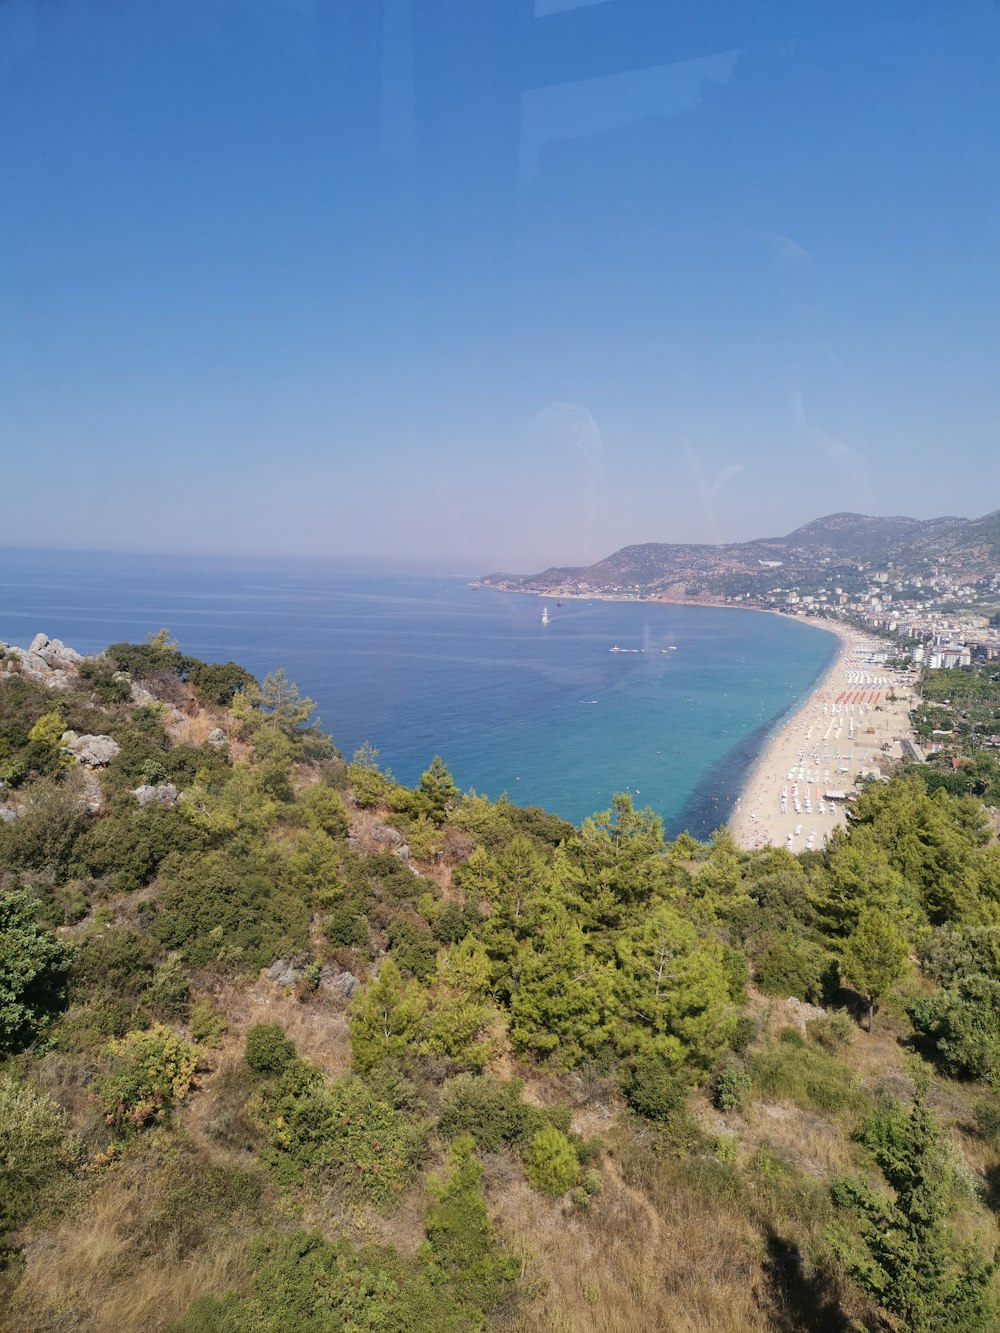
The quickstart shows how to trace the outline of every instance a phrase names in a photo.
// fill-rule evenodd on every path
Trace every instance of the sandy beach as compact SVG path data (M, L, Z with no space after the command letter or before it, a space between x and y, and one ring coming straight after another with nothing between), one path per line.
M836 622L827 622L821 627L838 635L841 645L837 658L812 693L769 740L743 790L728 824L740 847L784 846L795 852L823 847L834 827L845 824L844 798L862 775L878 771L879 757L901 757L900 739L912 737L909 719L912 692L908 676L885 668L886 642Z

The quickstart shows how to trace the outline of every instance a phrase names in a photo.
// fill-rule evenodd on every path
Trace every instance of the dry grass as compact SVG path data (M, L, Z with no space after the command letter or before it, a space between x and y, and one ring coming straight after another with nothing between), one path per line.
M669 1330L673 1333L750 1333L770 1327L761 1313L760 1238L744 1211L714 1196L709 1198L676 1171L669 1192L669 1209L656 1209L647 1195L625 1183L613 1161L604 1164L605 1189L587 1213L543 1199L520 1180L513 1180L490 1192L490 1202L508 1246L521 1255L525 1276L538 1293L516 1327L574 1333L632 1333L636 1330Z
M226 986L214 997L229 1026L220 1048L220 1058L241 1058L247 1030L254 1024L264 1022L279 1024L294 1043L298 1054L314 1063L330 1077L340 1077L350 1070L350 1048L348 1039L346 1015L333 998L316 991L305 1003L287 990L261 977L248 987Z
M222 1230L211 1242L186 1253L171 1245L169 1236L151 1254L145 1221L151 1203L151 1184L135 1172L121 1171L109 1175L88 1198L79 1213L25 1248L25 1271L12 1297L4 1327L14 1333L39 1333L43 1330L84 1329L98 1333L128 1333L165 1328L181 1317L193 1300L203 1294L225 1292L241 1279L244 1237Z

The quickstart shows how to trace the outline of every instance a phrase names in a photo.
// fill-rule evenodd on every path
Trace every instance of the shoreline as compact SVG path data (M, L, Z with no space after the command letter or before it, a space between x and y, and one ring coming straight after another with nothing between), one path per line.
M851 793L860 777L880 773L883 762L901 759L900 739L912 739L910 720L912 685L907 674L889 670L876 660L889 641L835 621L821 626L837 636L841 643L835 659L803 700L771 733L749 772L727 824L737 844L746 850L781 845L794 852L822 849L834 829L848 824L843 796Z
M691 606L774 615L834 635L840 644L833 660L809 690L769 734L748 771L726 823L738 846L746 850L781 845L795 852L823 847L835 828L847 826L844 796L853 790L860 776L880 771L880 760L901 758L900 739L914 739L910 719L913 686L907 674L889 670L876 660L891 641L833 618L799 616L775 609L687 599L682 602L657 598L614 597L607 594L549 593L480 586L493 591L542 599L601 601L640 605ZM836 794L833 803L826 799L828 791Z

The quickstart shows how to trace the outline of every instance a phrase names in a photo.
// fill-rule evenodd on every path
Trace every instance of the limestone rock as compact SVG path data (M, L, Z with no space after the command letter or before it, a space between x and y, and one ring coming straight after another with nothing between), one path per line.
M17 817L16 812L5 806L0 805L0 822L7 823L14 823Z
M28 653L39 653L41 649L47 645L49 641L47 636L43 633L39 632L33 638L28 648Z
M343 971L327 976L325 971L321 982L336 998L346 1001L350 999L361 985L359 981L350 971Z
M109 735L78 735L73 732L66 732L62 739L62 748L76 758L80 763L90 767L97 767L107 765L119 751L120 747Z
M298 960L278 959L266 970L264 975L271 981L280 986L295 986L303 975L303 967L295 965Z
M178 796L178 788L171 783L157 785L144 784L133 790L133 794L140 806L155 803L170 806L174 805Z
M228 749L229 741L224 731L221 728L217 727L211 730L206 737L206 743L210 746L218 750L223 750Z
M103 808L104 802L103 792L99 781L94 773L86 773L83 778L81 796L84 807L89 814L94 815L99 814Z
M399 831L389 825L377 823L371 827L369 836L372 842L378 846L390 849L398 849L405 844L405 838Z
M825 1017L828 1012L825 1008L801 1001L794 997L790 997L785 1004L785 1015L791 1025L796 1027L806 1036L806 1024L815 1019Z

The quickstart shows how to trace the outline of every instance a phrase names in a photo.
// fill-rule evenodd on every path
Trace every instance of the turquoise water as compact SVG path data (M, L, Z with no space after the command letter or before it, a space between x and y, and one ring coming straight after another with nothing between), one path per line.
M316 701L323 725L347 757L366 739L400 780L412 784L436 752L446 760L460 786L545 807L576 823L624 789L662 814L668 831L705 836L726 819L765 736L828 667L838 647L832 634L772 615L719 609L528 598L472 589L460 580L366 573L313 564L231 562L0 551L0 639L25 645L38 629L86 653L167 626L186 652L210 660L235 659L259 676L280 666ZM647 652L611 654L614 644ZM550 624L540 623L543 603L549 608Z

